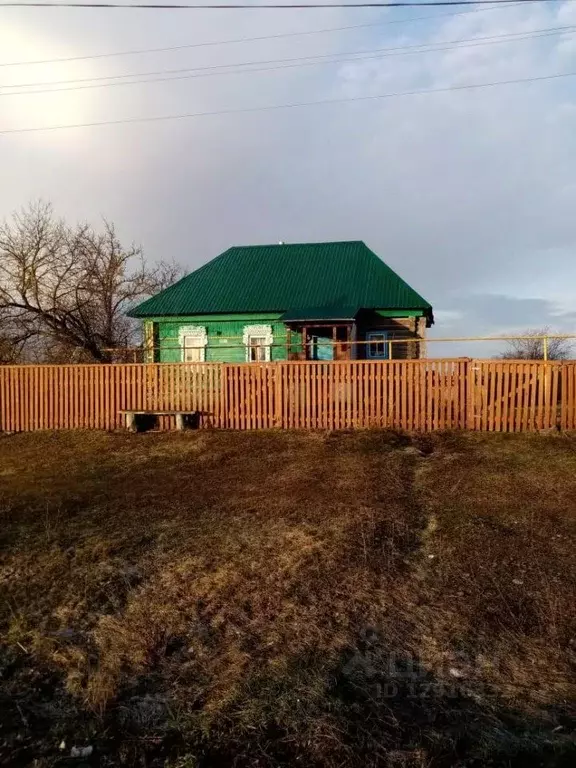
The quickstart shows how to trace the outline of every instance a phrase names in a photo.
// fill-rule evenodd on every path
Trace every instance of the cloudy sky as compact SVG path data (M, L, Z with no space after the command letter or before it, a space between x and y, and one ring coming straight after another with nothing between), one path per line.
M232 244L362 239L425 296L436 308L436 336L495 334L548 325L563 332L576 332L576 77L481 89L442 91L436 94L340 101L348 99L576 72L576 2L557 2L485 9L399 9L192 11L34 9L0 9L0 131L201 112L229 112L196 118L33 132L0 134L0 217L33 199L47 199L67 219L114 220L124 240L140 242L150 258L173 258L192 269ZM179 46L179 50L81 59L44 64L15 63ZM123 81L117 74L162 81L94 88L94 78L113 78L97 84ZM237 113L233 110L331 100L333 104ZM322 56L308 61L253 65L247 63ZM221 65L265 71L232 73ZM185 78L165 71L189 69ZM422 52L413 46L432 46L437 50Z

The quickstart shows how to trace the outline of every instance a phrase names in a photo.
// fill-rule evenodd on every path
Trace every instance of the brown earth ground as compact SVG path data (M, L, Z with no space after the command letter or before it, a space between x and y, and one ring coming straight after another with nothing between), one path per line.
M376 431L350 433L210 433L167 434L43 433L0 437L0 766L159 766L185 768L223 765L423 768L427 766L571 766L575 765L576 621L576 439L561 435L514 436L449 434L419 437ZM90 745L92 755L72 759L71 748Z

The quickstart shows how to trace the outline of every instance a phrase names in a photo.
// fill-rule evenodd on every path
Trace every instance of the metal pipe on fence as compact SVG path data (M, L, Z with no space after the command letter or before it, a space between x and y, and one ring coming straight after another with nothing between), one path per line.
M526 339L543 341L543 359L549 360L549 344L552 339L576 339L576 334L517 335L503 336L453 337L433 337L408 334L397 338L388 338L386 342L390 353L395 344L425 343L496 342L516 341ZM132 347L103 349L102 352L125 354L129 352L143 353L162 350L182 350L182 346L178 344L166 344L161 346ZM236 344L228 344L229 341L241 341L243 337L237 336L215 337L216 344L209 344L208 348L217 349L222 346L228 349L246 349L246 345L242 343ZM340 347L350 343L326 339L323 343L327 346ZM314 342L310 341L304 342L293 340L291 346L303 348L312 346ZM282 336L279 341L266 346L273 348L286 348L286 339ZM373 341L356 339L352 343L361 347L376 343Z

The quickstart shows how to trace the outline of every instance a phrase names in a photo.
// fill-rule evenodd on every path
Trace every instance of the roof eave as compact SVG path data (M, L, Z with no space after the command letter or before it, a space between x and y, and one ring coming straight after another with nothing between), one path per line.
M159 317L192 317L198 315L211 315L256 314L281 313L286 314L290 311L285 308L265 309L245 309L241 311L235 310L191 310L174 312L142 311L137 307L125 313L128 317L136 319L143 319ZM428 327L434 324L434 319L432 306L428 304L426 306L380 307L359 307L352 317L349 313L345 316L339 317L332 316L328 317L300 318L292 320L288 319L286 322L299 322L303 319L318 320L347 320L354 319L361 311L366 310L409 311L422 312L422 316L426 316ZM284 317L278 318L285 323Z

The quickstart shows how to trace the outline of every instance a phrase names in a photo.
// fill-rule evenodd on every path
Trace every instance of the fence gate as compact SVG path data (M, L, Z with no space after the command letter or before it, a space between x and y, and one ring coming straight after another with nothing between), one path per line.
M484 431L517 432L550 429L560 425L562 407L560 383L565 371L563 363L536 361L485 361L471 360L468 369L468 429ZM566 424L571 419L567 413Z

